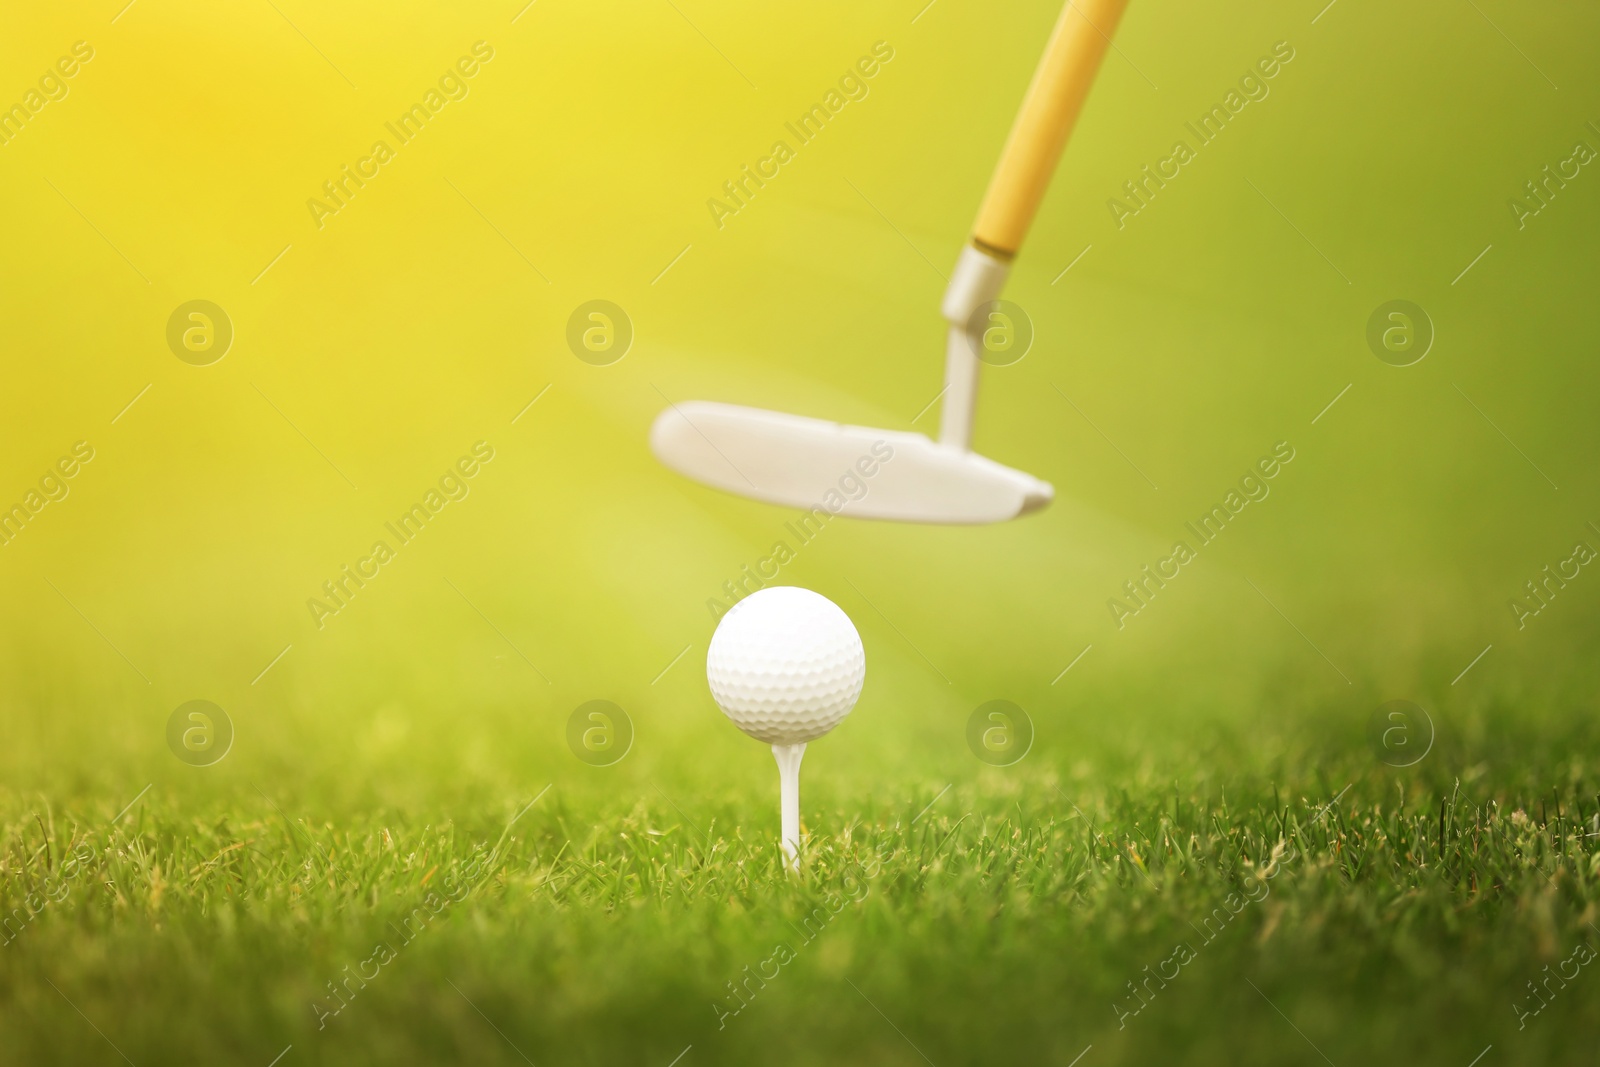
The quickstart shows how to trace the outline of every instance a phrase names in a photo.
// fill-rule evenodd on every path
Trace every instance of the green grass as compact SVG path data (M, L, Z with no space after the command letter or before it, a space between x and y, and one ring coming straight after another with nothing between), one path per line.
M323 818L293 815L305 798L275 797L242 782L199 805L154 788L113 824L128 796L3 796L0 883L5 910L40 908L0 952L0 1021L13 1063L267 1063L292 1044L283 1064L458 1063L667 1064L692 1045L681 1063L885 1064L1068 1063L1092 1045L1082 1064L1468 1063L1490 1044L1493 1063L1591 1063L1600 978L1585 966L1520 1030L1515 1008L1581 944L1600 945L1596 916L1600 796L1582 755L1598 738L1584 715L1539 724L1487 704L1415 769L1393 770L1352 745L1315 707L1291 727L1233 733L1200 727L1153 745L1144 769L1087 774L1045 750L1012 768L971 770L942 793L937 780L844 785L818 751L804 875L787 876L768 833L769 781L756 772L710 788L711 767L637 781L637 790L597 790L592 779L489 800L466 788L431 816L355 805ZM1150 981L1139 1013L1128 982L1143 983L1164 963L1170 982ZM369 981L350 980L343 1005L327 990L363 967ZM71 873L63 859L87 848L88 865ZM727 984L748 980L744 1006Z

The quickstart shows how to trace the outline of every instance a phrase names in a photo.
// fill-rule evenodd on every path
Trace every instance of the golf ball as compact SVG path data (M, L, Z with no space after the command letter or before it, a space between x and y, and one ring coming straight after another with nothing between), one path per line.
M826 597L805 588L766 587L738 602L720 621L707 652L707 677L713 697L727 716L747 734L771 744L798 744L818 738L836 726L853 709L865 681L865 656L860 636L846 614Z

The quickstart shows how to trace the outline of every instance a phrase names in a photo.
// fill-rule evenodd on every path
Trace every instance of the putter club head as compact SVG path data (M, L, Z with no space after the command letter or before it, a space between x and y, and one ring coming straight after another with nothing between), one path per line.
M971 452L938 444L923 434L849 425L755 408L708 401L687 401L664 410L653 423L649 443L660 462L683 475L717 489L771 503L861 518L932 524L981 524L1008 520L1043 508L1054 498L1051 484Z

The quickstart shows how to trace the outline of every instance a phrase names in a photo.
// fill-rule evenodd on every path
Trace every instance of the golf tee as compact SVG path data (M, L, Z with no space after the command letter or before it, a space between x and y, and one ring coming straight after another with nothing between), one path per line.
M791 870L799 870L798 856L800 832L799 784L800 767L806 746L804 742L790 745L774 744L772 750L778 765L780 776L781 840Z

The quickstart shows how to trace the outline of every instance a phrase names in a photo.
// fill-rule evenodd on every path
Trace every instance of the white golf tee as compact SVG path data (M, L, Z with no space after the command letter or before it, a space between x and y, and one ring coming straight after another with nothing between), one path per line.
M799 867L798 851L800 840L799 778L801 762L807 745L803 742L796 744L773 744L772 749L780 773L781 838L783 849L788 857L790 869L797 871Z

